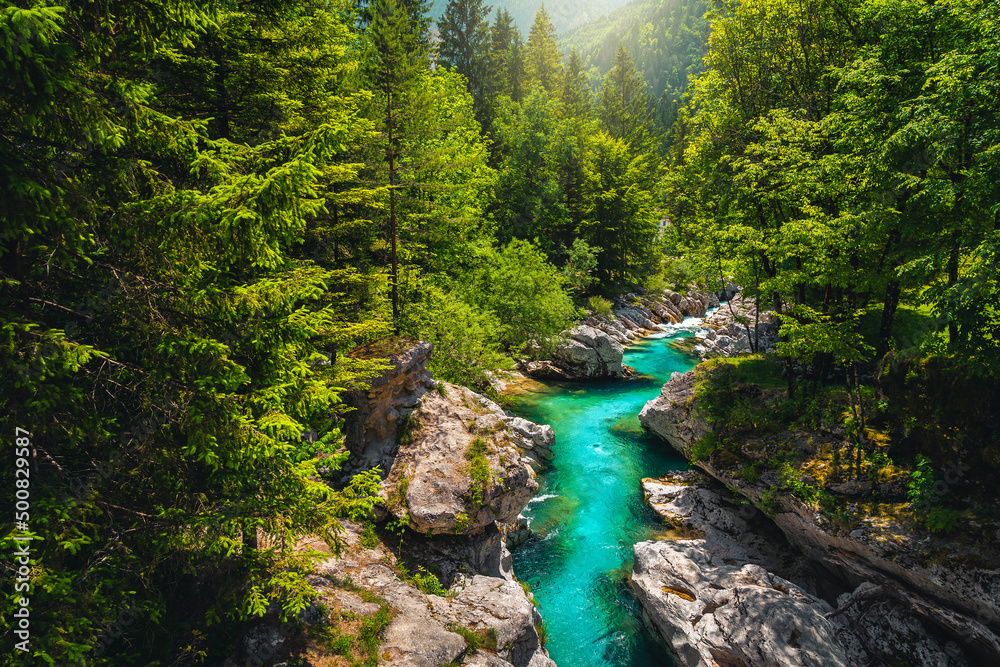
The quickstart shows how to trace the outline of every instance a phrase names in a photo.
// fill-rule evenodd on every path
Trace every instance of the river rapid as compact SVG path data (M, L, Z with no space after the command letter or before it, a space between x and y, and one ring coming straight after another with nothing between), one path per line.
M652 538L664 528L642 499L641 479L688 467L686 462L665 443L642 430L636 416L646 402L656 396L673 371L688 372L697 362L669 347L672 340L692 335L700 319L690 318L661 334L626 347L624 362L643 375L636 379L589 383L537 383L518 396L512 411L530 420L551 425L556 433L555 456L550 468L539 476L540 489L524 511L537 537L513 551L514 571L520 580L529 583L545 619L548 651L559 667L650 666L675 664L667 650L655 643L641 623L640 610L629 589L633 543Z

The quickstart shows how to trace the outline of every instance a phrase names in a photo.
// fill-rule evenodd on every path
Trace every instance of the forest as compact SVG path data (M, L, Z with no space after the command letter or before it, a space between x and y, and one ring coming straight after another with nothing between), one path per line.
M1000 373L1000 7L989 0L643 0L560 38L544 4L524 33L509 12L476 0L450 0L433 23L426 0L147 0L17 0L4 3L0 23L0 432L12 451L2 472L6 490L15 488L13 448L30 445L30 530L15 529L13 509L2 518L3 640L14 646L18 536L32 536L30 657L4 651L3 664L219 664L241 628L276 604L289 619L305 607L312 591L305 575L316 554L292 548L305 535L321 536L336 552L343 540L341 521L367 516L376 501L377 474L360 474L346 486L333 484L343 453L344 396L386 365L377 356L350 354L361 346L398 339L431 341L434 377L489 393L492 380L526 358L544 358L574 321L606 312L623 293L740 285L744 296L781 317L777 358L789 401L831 384L847 389L858 453L875 451L865 422L883 418L925 435L905 457L924 456L939 470L950 456L974 467L976 481L1000 481L1000 440L984 426L968 428L935 408L933 388L944 383L976 401L995 401ZM126 609L132 618L125 637L104 649L97 636ZM875 376L899 371L900 396L875 396ZM958 423L962 432L936 441L930 429Z

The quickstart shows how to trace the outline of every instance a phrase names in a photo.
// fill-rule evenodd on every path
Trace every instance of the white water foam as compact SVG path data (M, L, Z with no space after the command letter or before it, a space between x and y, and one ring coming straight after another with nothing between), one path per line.
M537 502L542 502L549 499L558 497L558 495L552 494L545 494L543 495L537 496L530 499L527 504L530 505Z

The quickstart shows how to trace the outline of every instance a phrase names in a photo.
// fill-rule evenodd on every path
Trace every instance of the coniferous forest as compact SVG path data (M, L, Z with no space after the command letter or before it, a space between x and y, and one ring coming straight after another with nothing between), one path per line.
M905 479L914 525L934 537L968 534L984 555L1000 550L1000 422L1000 4L980 0L639 0L560 35L545 4L523 31L508 8L478 0L449 0L434 11L426 0L99 0L13 0L0 11L0 405L5 511L0 521L3 665L221 665L247 628L264 615L293 621L316 595L308 573L319 556L301 544L317 537L335 554L347 544L345 525L368 522L379 502L379 469L344 478L346 400L392 366L388 354L410 340L434 345L428 368L436 380L466 386L509 407L496 382L531 360L554 358L567 330L641 295L739 290L744 303L777 318L774 348L757 347L723 379L700 388L717 435L700 440L694 458L761 476L731 443L748 432L806 427L838 430L849 447L835 454L845 480ZM786 474L775 487L819 508L830 495ZM18 611L30 591L30 647L17 651ZM956 461L964 473L944 494L930 489ZM97 641L125 610L129 620L113 641ZM996 599L979 622L997 632ZM28 574L16 559L30 535ZM322 664L377 664L371 651L366 657ZM31 499L27 525L18 517L22 495Z

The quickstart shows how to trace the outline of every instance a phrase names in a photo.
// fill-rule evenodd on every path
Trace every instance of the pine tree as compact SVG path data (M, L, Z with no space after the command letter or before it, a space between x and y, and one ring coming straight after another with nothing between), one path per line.
M439 63L445 67L450 67L466 78L469 92L472 94L478 117L483 124L488 118L489 99L488 70L491 41L490 26L488 17L493 7L484 4L484 0L449 0L444 15L438 22L440 36L439 55Z
M413 102L414 89L427 55L418 34L412 29L405 10L398 0L376 0L372 7L373 13L372 21L368 29L369 49L367 61L368 79L376 95L375 102L382 132L380 148L385 160L389 203L388 235L390 246L390 286L394 327L399 333L400 307L399 300L398 223L397 208L403 140L403 134L415 109Z
M650 139L650 126L652 110L646 84L636 70L633 61L623 46L619 45L614 66L606 75L601 93L599 116L604 127L611 137L625 141L632 151L639 152L645 150Z
M551 17L542 2L537 13L529 35L525 57L525 69L530 83L539 85L548 92L556 96L560 93L561 76L563 68L556 38L556 31L551 21Z
M562 89L562 98L564 114L567 118L574 118L585 119L590 114L591 106L591 93L586 74L583 70L582 62L575 47L571 51L568 65L566 69Z
M519 103L523 101L528 91L529 81L526 66L526 51L522 37L519 31L515 29L506 61L510 99Z

